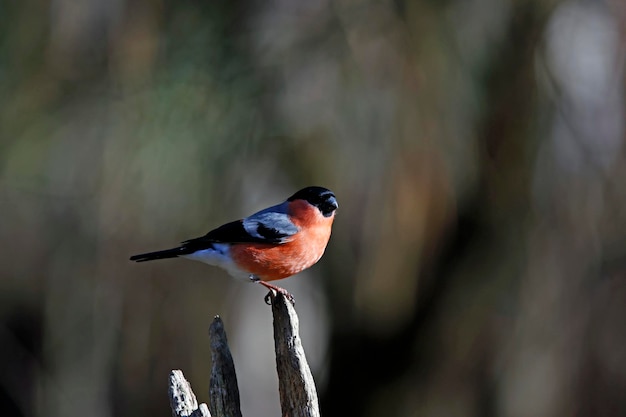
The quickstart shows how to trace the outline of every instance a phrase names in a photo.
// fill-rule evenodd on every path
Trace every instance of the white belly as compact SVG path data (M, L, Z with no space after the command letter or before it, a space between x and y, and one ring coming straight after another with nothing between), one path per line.
M249 280L251 275L250 273L237 267L230 257L230 245L227 244L213 243L213 249L208 249L200 250L188 255L181 255L180 257L205 263L211 265L217 266L224 269L232 276L238 279L244 279Z

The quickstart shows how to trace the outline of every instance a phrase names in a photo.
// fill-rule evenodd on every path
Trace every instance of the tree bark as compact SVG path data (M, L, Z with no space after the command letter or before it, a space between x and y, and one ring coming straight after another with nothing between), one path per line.
M271 294L276 359L279 382L279 390L282 415L286 417L320 417L317 393L313 378L304 353L299 334L299 321L292 304L283 294L275 295ZM210 413L206 404L198 404L190 385L180 370L173 370L170 375L169 394L173 417L236 417L241 417L239 392L233 359L228 346L226 334L220 317L216 315L209 329L212 363L210 386Z
M169 387L168 391L173 417L211 417L207 405L203 403L198 406L196 397L192 390L190 385L180 370L172 370L169 379Z
M283 294L272 295L271 299L272 303L273 323L277 369L279 381L279 390L282 414L285 417L320 417L318 398L313 378L304 353L299 334L299 325L298 318L291 302L286 299Z
M240 404L240 399L236 374L233 359L227 343L227 339L222 320L216 315L210 327L209 332L211 343L211 350L212 364L210 384L210 405L211 411L214 417L241 417Z

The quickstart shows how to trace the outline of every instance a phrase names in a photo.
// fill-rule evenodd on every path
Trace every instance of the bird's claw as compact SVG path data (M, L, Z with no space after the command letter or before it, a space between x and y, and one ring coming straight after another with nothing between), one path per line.
M278 293L282 294L294 307L295 305L295 297L284 289L280 288L279 290L270 289L270 291L265 295L264 300L266 304L271 306L273 303L274 298L276 297Z
M271 305L274 299L278 294L282 294L287 300L291 302L292 305L295 305L295 298L286 290L280 287L273 285L261 280L254 281L255 282L266 287L270 291L264 298L265 304Z

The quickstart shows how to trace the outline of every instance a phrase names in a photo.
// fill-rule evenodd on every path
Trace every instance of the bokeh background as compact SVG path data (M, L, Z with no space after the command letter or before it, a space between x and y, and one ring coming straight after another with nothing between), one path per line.
M305 185L322 185L334 190L340 203L332 239L320 264L281 283L296 296L303 342L317 382L323 416L626 416L626 197L625 106L626 2L619 0L313 0L235 1L217 0L5 0L0 3L0 410L2 416L168 416L167 384L169 369L182 369L202 402L207 400L210 361L208 327L214 314L223 317L237 368L244 416L280 416L269 307L263 304L264 288L230 279L218 269L181 259L135 265L127 260L131 254L165 248L280 201Z

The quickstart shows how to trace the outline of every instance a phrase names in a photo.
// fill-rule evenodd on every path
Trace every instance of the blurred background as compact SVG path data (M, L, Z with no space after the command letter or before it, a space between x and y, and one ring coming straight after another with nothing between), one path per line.
M280 283L296 296L303 343L316 379L324 416L626 416L626 197L625 106L626 2L619 0L349 0L201 1L131 0L3 0L0 4L0 415L6 416L170 416L167 391L169 369L182 369L201 401L207 401L210 364L208 326L216 313L223 317L237 368L244 416L280 416L270 310L263 302L264 288L233 280L219 269L179 259L137 265L128 261L129 255L165 248L280 201L307 184L332 188L340 203L331 241L321 262L308 271Z

